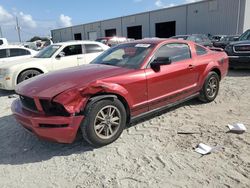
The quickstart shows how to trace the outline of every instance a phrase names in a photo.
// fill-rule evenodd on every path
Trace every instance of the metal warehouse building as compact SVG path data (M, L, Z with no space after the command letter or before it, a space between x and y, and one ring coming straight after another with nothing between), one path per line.
M82 40L86 39L93 40L100 37L111 36L122 36L130 38L139 39L149 37L155 37L166 38L174 35L198 33L211 34L240 34L245 30L250 28L250 0L207 0L194 3L186 4L178 6L161 9L117 18L90 23L52 30L51 34L54 42L73 40Z

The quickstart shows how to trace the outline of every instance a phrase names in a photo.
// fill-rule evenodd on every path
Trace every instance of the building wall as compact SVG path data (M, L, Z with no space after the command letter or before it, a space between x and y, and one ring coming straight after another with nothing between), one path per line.
M194 3L168 8L138 14L100 21L92 23L69 27L70 28L64 28L51 31L52 35L54 41L65 41L74 39L74 33L82 33L82 39L89 39L88 34L90 32L96 32L97 36L95 37L105 37L105 30L110 29L116 29L117 36L123 36L127 37L127 27L142 25L142 38L155 36L155 24L164 22L175 21L176 23L176 35L197 33L214 34L240 34L246 29L250 28L250 0L208 0L205 1Z
M182 6L180 7L176 7L169 9L164 9L156 11L150 12L150 30L151 36L155 36L155 24L157 23L173 21L176 21L176 35L182 34L186 34L186 6Z
M54 42L58 42L62 41L61 37L61 33L60 29L56 30L51 31L51 35Z
M67 27L69 28L65 28L60 30L61 32L61 37L62 41L67 41L72 40L72 27Z
M246 30L250 29L250 0L246 0L245 9L244 22L243 31L247 31Z
M72 39L74 39L74 34L79 33L81 33L82 39L85 39L85 29L84 25L80 25L72 27Z
M84 25L85 31L85 39L89 39L89 32L97 32L97 37L100 37L101 35L101 22L96 22L92 23Z
M122 26L123 36L127 37L127 27L138 26L142 26L142 38L148 37L150 36L149 27L149 13L142 13L144 14L139 14L130 16L122 17Z
M101 22L101 36L105 36L105 30L112 29L116 29L116 32L117 36L121 36L123 35L122 32L122 25L121 18L114 18L116 19L106 20Z
M187 20L188 31L187 33L202 33L209 34L207 33L214 34L237 34L242 32L242 23L239 22L244 18L240 18L242 12L239 5L238 0L211 0L213 1L208 1L201 3L199 3L188 6L188 22ZM245 0L239 0L242 2Z

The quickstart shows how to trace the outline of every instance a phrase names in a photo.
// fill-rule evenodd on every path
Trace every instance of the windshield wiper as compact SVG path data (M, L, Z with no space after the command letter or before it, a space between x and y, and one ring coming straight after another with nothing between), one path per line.
M103 62L99 64L107 65L114 66L116 66L114 64L107 62Z

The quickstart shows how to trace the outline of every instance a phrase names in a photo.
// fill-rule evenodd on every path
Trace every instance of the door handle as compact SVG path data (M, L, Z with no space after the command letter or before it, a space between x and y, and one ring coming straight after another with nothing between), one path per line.
M83 57L77 57L78 61L80 59L83 59Z
M190 69L193 69L195 66L191 64L187 67Z

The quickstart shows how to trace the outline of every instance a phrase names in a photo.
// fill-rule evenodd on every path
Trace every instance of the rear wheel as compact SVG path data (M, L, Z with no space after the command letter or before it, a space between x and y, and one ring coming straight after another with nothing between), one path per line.
M211 71L208 75L206 79L202 89L200 93L199 99L204 102L212 102L216 97L218 93L219 89L219 77L217 73L212 71Z
M126 111L122 103L117 99L106 99L97 102L88 107L87 108L85 112L85 118L81 126L82 134L83 132L83 137L86 141L92 145L97 146L103 146L111 143L115 141L121 134L126 125Z
M25 80L29 79L38 75L42 73L36 70L27 70L23 72L18 76L17 84L20 83Z

